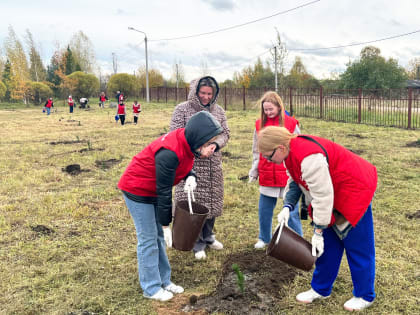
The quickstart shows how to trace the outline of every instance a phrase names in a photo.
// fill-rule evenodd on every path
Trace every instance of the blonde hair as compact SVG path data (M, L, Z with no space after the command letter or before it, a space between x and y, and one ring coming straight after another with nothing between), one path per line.
M258 100L257 105L261 110L261 124L260 128L264 128L266 121L267 123L267 116L264 112L263 104L266 102L270 102L271 103L279 108L279 126L284 126L285 112L285 110L283 102L281 98L276 92L272 91L268 91Z
M264 128L259 132L258 137L258 148L259 152L268 152L273 150L279 146L283 144L288 150L291 139L297 137L297 135L290 133L285 127L269 126Z

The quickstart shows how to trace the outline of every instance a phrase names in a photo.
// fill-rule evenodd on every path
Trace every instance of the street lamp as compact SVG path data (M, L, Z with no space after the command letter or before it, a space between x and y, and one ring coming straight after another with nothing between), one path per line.
M145 51L146 69L146 100L148 104L150 102L149 91L149 84L148 65L148 59L147 40L147 36L145 32L138 30L132 27L128 27L129 30L135 31L144 34L145 38Z

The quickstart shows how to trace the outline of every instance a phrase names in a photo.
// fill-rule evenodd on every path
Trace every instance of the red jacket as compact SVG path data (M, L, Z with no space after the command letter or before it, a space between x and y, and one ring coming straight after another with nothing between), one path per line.
M332 181L334 192L334 202L333 207L345 217L349 221L352 226L356 226L357 222L361 219L372 200L377 184L377 171L375 166L343 147L329 140L313 136L309 136L321 144L325 149L328 155L329 165L329 170ZM309 190L306 182L302 180L301 164L304 158L310 155L318 153L325 154L321 147L317 144L303 138L298 137L291 140L289 153L284 161L288 171L295 182ZM329 224L333 224L335 220L333 215Z
M260 154L258 167L259 177L259 185L269 187L285 187L287 183L288 175L287 177L286 169L283 164L279 165L271 162L266 159ZM285 115L284 127L288 129L292 134L298 124L297 120L289 116ZM279 116L272 119L268 118L264 127L269 126L279 126ZM260 129L261 119L257 120L255 125L257 133L258 133Z
M157 196L156 191L156 179L155 154L159 149L164 148L171 150L177 155L179 162L175 175L174 185L178 184L181 180L185 178L192 169L194 160L194 156L188 143L185 137L184 128L179 128L155 140L134 157L122 176L118 184L118 188L122 190L138 196Z
M139 114L141 106L139 102L137 105L137 107L133 102L133 113L137 114L138 112Z
M51 100L47 100L46 105L45 103L45 107L51 108L53 104L53 101Z
M68 101L68 105L70 106L74 106L74 102L72 98L69 98Z

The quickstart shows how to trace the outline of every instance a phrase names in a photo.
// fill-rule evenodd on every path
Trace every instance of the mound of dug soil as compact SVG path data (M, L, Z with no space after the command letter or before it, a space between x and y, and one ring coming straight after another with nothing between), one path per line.
M88 172L91 170L82 170L79 164L70 164L72 165L68 165L64 168L61 169L63 170L61 171L66 172L71 175L77 175L81 173L82 172Z
M96 166L102 169L108 169L112 167L112 166L121 162L121 160L112 158L114 159L104 160L96 160L95 162Z
M411 214L406 214L406 217L409 219L420 219L420 210L417 211Z
M282 288L292 282L297 273L296 269L292 268L280 261L266 255L264 251L254 251L235 253L229 257L224 264L222 276L214 292L208 295L198 297L194 296L190 297L189 304L184 306L182 311L187 312L202 310L210 313L217 312L232 314L268 314L272 312L274 307L278 301L282 299L284 292ZM237 282L238 278L232 267L233 264L237 264L245 279L243 292L240 290Z

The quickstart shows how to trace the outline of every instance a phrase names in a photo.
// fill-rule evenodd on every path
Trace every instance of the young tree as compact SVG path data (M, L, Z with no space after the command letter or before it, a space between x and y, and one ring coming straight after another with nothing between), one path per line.
M0 99L3 99L5 97L7 89L5 84L1 81L0 82Z
M80 70L88 73L92 73L95 67L96 63L94 48L92 43L88 37L82 31L78 31L80 32L75 33L72 38L69 45L76 63L80 66Z
M296 55L295 61L291 69L289 74L285 78L285 83L287 87L298 88L316 88L320 86L320 84L318 80L310 74L309 74L300 57Z
M9 60L7 58L7 60L4 67L2 75L2 81L4 84L6 88L6 93L5 91L4 99L8 101L10 100L10 90L11 72L11 65Z
M56 50L51 58L50 63L51 64L47 66L47 81L52 83L53 85L52 90L54 91L54 95L58 95L59 91L60 84L62 83L62 72L60 68L61 62L61 56L60 51Z
M164 80L163 76L160 72L159 70L155 69L151 68L153 69L148 69L149 75L149 87L158 87L163 85ZM138 73L137 77L141 89L142 88L146 87L146 72L145 67L140 67L137 72Z
M380 50L377 48L372 46L368 46L362 49L359 59L353 62L348 62L346 71L341 76L341 87L345 89L356 89L360 88L367 89L383 89L400 88L404 86L408 77L404 69L398 65L396 60L391 58L387 60L380 55Z
M420 80L420 59L418 56L417 58L411 59L408 64L407 70L408 76L411 79L415 79Z
M69 45L68 44L65 54L65 74L68 75L76 71L80 71L80 67L74 57Z
M26 33L26 43L28 48L29 54L30 67L29 70L30 79L37 82L46 80L46 70L43 64L42 60L34 42L33 37L30 31L27 28Z

